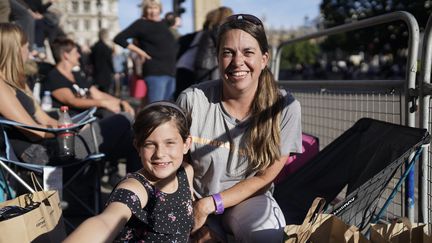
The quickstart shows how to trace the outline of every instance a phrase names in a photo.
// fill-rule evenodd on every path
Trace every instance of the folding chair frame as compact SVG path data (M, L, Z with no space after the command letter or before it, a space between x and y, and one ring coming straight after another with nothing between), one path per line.
M6 131L3 128L3 135L6 147L6 151L5 156L0 156L0 175L4 180L6 193L9 199L12 198L10 186L8 184L8 180L1 168L5 169L8 173L30 192L34 192L34 189L27 183L14 171L6 164L8 163L32 171L42 174L44 167L65 168L82 164L86 165L78 169L68 180L63 183L62 188L67 191L78 203L90 213L94 215L99 214L101 206L100 175L100 161L105 155L98 150L97 138L92 123L97 120L93 115L97 108L91 108L73 117L74 126L67 128L43 128L30 126L2 118L0 118L0 126L7 127L18 127L41 131L57 134L66 130L78 130L89 123L95 147L95 152L83 159L62 165L56 165L52 166L46 165L41 165L19 162L10 145ZM89 168L93 164L90 162L94 162L95 170L94 187L94 208L92 209L77 196L67 188L85 169ZM68 225L73 228L71 224L65 220Z

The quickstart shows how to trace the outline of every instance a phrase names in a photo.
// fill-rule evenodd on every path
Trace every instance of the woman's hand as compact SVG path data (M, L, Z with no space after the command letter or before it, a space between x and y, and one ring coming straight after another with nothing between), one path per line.
M119 113L121 110L120 104L117 100L113 99L102 99L104 100L100 100L101 106L101 107L106 109L115 113Z
M124 111L131 114L134 118L135 114L135 111L131 105L126 101L122 100L120 103L120 104L123 108Z
M141 50L139 52L138 50L139 57L140 55L141 60L143 63L148 60L152 59L150 55L148 55L145 51Z
M137 46L132 43L131 43L126 47L131 51L137 53L140 57L141 61L144 63L146 60L150 60L151 58L151 56L149 55L143 50Z
M215 206L212 197L207 197L200 199L194 203L194 226L191 232L192 234L194 233L204 225L207 219L208 215L209 215L215 211Z

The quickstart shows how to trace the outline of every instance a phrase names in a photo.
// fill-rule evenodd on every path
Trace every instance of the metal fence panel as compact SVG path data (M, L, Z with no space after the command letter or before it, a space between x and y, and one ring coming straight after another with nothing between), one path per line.
M280 85L291 91L300 102L302 107L302 119L303 131L319 137L321 149L331 142L362 117L369 117L402 125L415 126L415 114L409 112L410 105L408 101L408 90L415 88L415 83L417 67L417 57L419 38L419 30L417 22L413 16L406 12L395 12L332 28L290 40L283 43L277 48L275 57L272 61L272 70L278 78L282 47L302 41L377 25L397 20L402 20L407 24L409 32L408 55L406 69L406 79L393 81L359 80L315 81L287 81L279 80ZM412 221L416 218L413 205L406 207L403 189L396 197L393 202L387 210L387 217L392 218L408 215ZM387 198L390 193L388 188L379 203L382 207L383 200ZM393 180L400 178L400 169ZM388 186L392 188L396 182L392 181Z
M432 16L430 16L427 23L423 37L423 42L421 62L422 66L421 66L419 78L420 96L420 102L419 100L421 114L420 127L425 128L430 132L432 128L431 110L432 108L430 92L431 76L432 52ZM421 200L420 204L421 208L420 215L423 222L432 223L432 185L432 164L431 160L432 151L429 144L428 148L423 150L420 166L420 177L421 185L419 188L421 196ZM431 232L431 227L429 227L429 231Z
M365 90L366 83L374 81L364 81L364 85L359 84L358 88L338 88L332 87L327 89L323 88L315 89L311 88L307 89L299 87L298 83L287 81L280 81L280 86L291 92L300 103L302 108L302 126L303 132L319 137L320 149L322 149L334 140L361 118L366 117L372 118L397 124L403 124L404 119L403 106L405 102L403 81L388 81L388 87L372 90ZM403 192L399 192L396 196L392 203L389 207L385 216L387 220L400 217L404 215L404 211ZM380 200L378 208L381 208L399 179L402 173L402 169L398 169L395 176L389 184ZM337 198L345 198L345 193L343 190ZM325 85L325 80L321 86Z

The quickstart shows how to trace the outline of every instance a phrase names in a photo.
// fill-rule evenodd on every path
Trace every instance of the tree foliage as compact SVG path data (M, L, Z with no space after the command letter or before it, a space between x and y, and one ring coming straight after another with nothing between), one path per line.
M428 18L432 11L432 0L322 0L320 7L324 22L324 27L328 28L362 19L397 11L407 11L414 15L418 22L421 30L425 27ZM397 21L389 24L379 25L379 26L333 36L329 36L321 47L326 50L331 50L335 48L339 48L345 51L363 51L370 54L383 53L395 53L399 50L407 46L408 36L408 27L401 21Z
M293 69L296 64L311 65L316 63L317 57L319 53L319 48L316 44L309 41L304 41L293 44L285 46L282 51L281 56L281 69Z

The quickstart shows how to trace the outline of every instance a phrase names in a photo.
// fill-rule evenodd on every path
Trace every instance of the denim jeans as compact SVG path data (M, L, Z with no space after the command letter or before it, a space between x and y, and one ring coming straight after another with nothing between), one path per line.
M175 91L175 78L171 76L166 75L162 75L158 76L154 75L155 76L145 76L144 79L147 85L148 90L147 95L147 99L149 103L156 101L165 100L173 100L173 95Z

